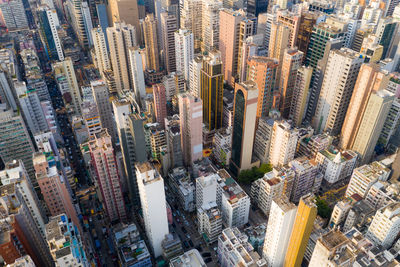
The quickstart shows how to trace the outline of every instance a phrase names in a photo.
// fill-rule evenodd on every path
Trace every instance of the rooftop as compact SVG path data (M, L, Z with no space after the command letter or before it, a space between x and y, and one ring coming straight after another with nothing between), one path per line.
M170 266L175 267L205 267L206 265L198 250L197 249L193 249L186 252L182 255L175 258L170 261Z

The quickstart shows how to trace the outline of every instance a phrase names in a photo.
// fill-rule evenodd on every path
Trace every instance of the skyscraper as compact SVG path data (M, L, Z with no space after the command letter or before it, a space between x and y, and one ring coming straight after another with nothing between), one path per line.
M129 60L131 75L131 81L136 99L137 102L141 104L146 95L146 91L144 75L142 57L139 47L132 47L128 49L129 56Z
M202 29L202 7L203 1L199 0L184 0L179 3L180 15L180 28L185 29L191 31L193 35L194 44L194 48L197 52L201 47Z
M234 175L238 175L241 170L245 170L251 168L252 152L255 132L257 107L258 90L256 82L251 81L247 81L235 85L234 112L234 117L232 137L232 156L230 162L230 169Z
M165 119L167 115L166 94L164 84L160 83L158 84L153 85L153 96L155 112L156 120L162 127L164 127Z
M292 128L287 121L275 121L273 126L270 147L269 155L269 159L270 163L274 166L282 166L287 164L294 159L296 149L299 136L298 130L296 128Z
M108 2L111 13L110 11L109 25L115 25L115 23L125 22L127 24L134 25L135 35L139 44L142 43L141 36L139 17L138 5L136 1L122 0L112 0Z
M347 48L343 48L340 50L334 50L330 52L321 89L321 90L313 123L313 126L317 133L324 131L328 132L334 136L340 133L353 90L356 80L356 76L358 73L363 60L359 55L352 50Z
M167 217L166 201L164 187L164 180L155 168L148 162L136 164L136 174L137 178L141 204L143 208L143 218L147 237L156 257L160 256L162 253L162 242L166 235L169 233Z
M120 23L114 23L114 26L107 28L107 35L109 46L112 65L117 91L120 95L122 91L132 89L130 74L131 76L128 56L128 48L133 47L137 45L137 41L135 33L135 28L131 25L122 22Z
M108 88L106 84L103 80L99 80L95 81L91 81L91 86L93 97L98 109L102 128L106 128L108 133L115 143L117 137L115 129L115 123L112 112L112 105L110 101L109 92Z
M222 6L222 1L212 0L206 0L208 1L203 1L202 8L202 51L211 51L219 48L219 13Z
M92 30L92 36L94 49L96 57L94 61L95 65L99 69L100 75L104 75L103 71L107 70L111 70L111 65L108 52L107 44L106 35L102 28L101 27L97 27Z
M160 14L161 20L161 32L163 48L164 58L164 63L167 73L176 72L176 56L175 49L176 51L175 38L175 33L178 29L178 23L177 18L173 15L167 12L164 12Z
M317 207L314 202L313 195L306 195L301 198L297 209L296 216L290 238L283 266L289 267L292 266L300 266L303 260L303 258L308 242L311 233L313 229L314 221L317 215Z
M279 89L280 91L280 111L283 118L289 118L290 108L292 103L293 95L296 79L297 70L301 67L303 55L303 53L296 48L292 49L286 49L283 56L280 83Z
M300 126L305 116L307 106L306 105L313 71L314 70L310 67L301 66L297 71L295 75L295 81L289 115L289 119L293 120L293 124L297 127L301 127Z
M271 58L277 59L278 60L280 64L277 70L277 79L279 82L282 65L284 53L286 48L290 47L290 34L291 32L289 28L285 25L281 23L277 22L272 22L271 25L271 30L269 42L268 52L268 56Z
M341 131L340 145L342 149L351 149L354 143L356 137L359 130L360 124L371 94L374 92L385 88L388 84L390 76L383 71L381 71L379 66L374 64L363 64L360 69L357 79L343 124Z
M210 130L218 129L222 127L223 115L223 84L222 63L220 53L215 50L211 52L203 60L201 72L201 92L200 92L203 103L203 119L209 131Z
M295 221L296 213L296 207L294 204L283 198L278 198L272 201L266 233L266 237L264 242L263 253L263 257L267 262L268 266L278 267L284 265L285 257L288 248L290 237L293 227Z
M24 6L22 0L11 0L9 1L5 1L0 4L0 7L5 24L8 30L11 31L26 30L29 28Z
M126 220L126 213L124 201L122 193L120 178L118 171L117 163L112 145L111 138L106 129L102 129L100 133L90 137L88 144L88 148L91 156L91 164L93 168L102 197L103 204L107 215L110 221L114 221L118 220L122 221Z
M192 165L193 162L201 158L203 154L202 137L202 122L203 120L202 103L201 99L198 98L189 94L181 94L178 96L179 106L179 111L181 134L181 142L182 148L183 158L185 165Z
M356 152L361 156L360 160L361 164L368 163L371 159L373 155L374 151L376 145L384 123L394 99L394 95L386 90L379 90L381 91L373 92L370 96L360 123L359 129L355 138L352 150Z
M175 39L175 44L176 66L176 71L184 73L185 80L189 80L189 63L193 60L194 56L194 38L193 33L188 30L184 29L179 29L174 33Z
M45 46L45 50L49 58L53 60L64 60L63 52L60 40L57 31L60 26L58 17L55 9L51 9L45 6L41 6L37 12L38 16L40 25L40 31L41 37Z
M156 71L156 72L160 70L160 66L159 53L158 44L157 25L157 21L153 14L148 14L145 19L143 25L143 31L146 50L146 66L148 70L152 70Z
M197 97L201 98L201 73L203 62L203 56L201 55L196 55L190 63L189 68L189 90L191 94Z
M258 90L257 116L259 118L268 116L270 110L272 106L273 100L273 91L275 90L276 82L276 73L278 66L278 60L272 59L265 57L254 56L254 57L249 58L248 63L247 79L252 81L256 83L259 91Z

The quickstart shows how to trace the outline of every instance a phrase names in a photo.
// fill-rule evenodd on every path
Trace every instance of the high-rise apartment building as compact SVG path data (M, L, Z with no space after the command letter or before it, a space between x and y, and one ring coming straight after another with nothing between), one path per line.
M193 33L188 30L184 29L180 29L175 31L174 35L175 39L175 44L176 66L176 71L184 73L185 80L189 80L189 63L193 60L194 56L194 40Z
M307 106L306 107L310 87L313 70L311 67L301 66L297 71L295 75L295 79L289 115L289 119L291 119L296 127L300 127L305 117L306 110Z
M371 159L374 153L374 150L386 119L393 102L394 98L393 94L385 90L379 90L381 91L373 92L370 96L360 123L359 130L355 138L352 150L356 152L360 155L360 160L361 164L370 162Z
M83 96L82 103L81 112L82 110L82 118L86 126L87 131L89 136L93 135L100 132L102 128L100 116L99 111L92 92L92 88L90 87L82 87Z
M245 15L243 11L235 11L227 9L221 10L219 15L220 17L219 23L220 27L219 40L219 50L221 51L221 55L223 70L224 78L227 83L232 86L234 85L234 81L237 74L238 67L239 47L240 38L239 33L240 25L241 21L245 20Z
M247 81L235 85L234 112L234 119L232 135L232 156L230 162L230 170L237 176L241 170L245 170L251 168L252 158L252 154L255 131L256 123L257 104L258 92L257 84L252 81Z
M374 64L363 64L360 69L357 79L347 111L346 116L341 131L340 145L342 149L351 149L353 145L361 124L362 118L369 100L371 93L385 88L388 84L390 76L383 71L381 71L379 66Z
M164 63L167 73L176 72L176 56L175 49L176 51L175 38L175 33L178 29L178 20L176 16L171 14L167 12L163 12L160 16L161 22L160 20L161 26L161 33L163 47L164 59Z
M101 132L91 137L88 143L88 147L91 157L91 163L99 189L102 195L102 199L106 213L110 221L122 220L121 221L126 220L126 213L119 173L116 159L112 145L111 138L106 129L102 129Z
M175 116L169 117L165 119L165 129L167 148L168 153L170 156L170 166L175 167L179 167L183 166L183 156L181 144L181 140L180 121L179 116L177 113Z
M102 73L106 70L110 70L111 68L111 64L108 51L106 34L100 26L92 29L92 36L94 49L96 57L94 61L95 64L99 71L102 76L105 75Z
M193 95L197 97L201 98L201 73L203 62L203 56L201 55L196 55L190 63L189 68L189 92Z
M157 25L157 21L153 14L148 14L145 19L143 23L143 32L145 44L146 52L146 68L149 70L159 71L160 69L159 50L158 45Z
M215 0L209 0L203 1L202 8L202 44L201 42L202 51L206 51L209 52L215 49L219 49L219 13L222 6L222 2Z
M164 180L158 172L149 162L136 164L136 173L141 204L143 208L143 218L147 237L156 257L162 255L162 242L167 234L169 233L168 227L166 201L164 187Z
M141 51L139 47L131 47L128 51L129 62L130 66L131 75L131 82L132 86L136 99L137 103L142 103L142 102L146 95L145 78L144 79L143 63Z
M53 64L54 72L57 80L64 81L65 91L65 93L69 93L72 100L71 105L72 103L72 108L75 115L80 115L81 113L80 106L81 108L81 96L78 83L76 77L74 68L72 60L69 56L63 61L57 62ZM64 94L64 90L60 90L63 94ZM60 82L59 85L60 87Z
M98 80L96 81L91 81L91 86L93 97L98 109L102 128L106 128L109 135L115 142L116 138L115 123L112 112L112 105L110 101L109 90L107 84L102 80Z
M289 47L294 48L296 45L298 38L298 34L300 23L300 15L294 12L290 12L290 11L283 9L281 9L277 11L277 22L278 22L282 24L289 28Z
M295 175L292 188L290 200L294 203L298 203L302 196L306 195L310 193L317 193L321 185L322 180L323 176L320 172L319 174L318 163L314 160L309 159L304 156L303 157L299 157L295 159L289 163L289 167L294 171Z
M203 156L202 135L202 122L203 120L202 103L201 99L198 98L189 94L181 94L178 96L179 106L180 127L181 131L181 142L182 148L183 158L185 165L191 165L195 161L199 159Z
M203 1L199 0L185 0L180 3L180 29L185 29L191 31L193 35L194 44L194 48L197 52L201 47L202 29L202 11Z
M261 165L263 163L268 163L269 161L270 142L271 142L272 131L274 123L274 119L266 117L261 117L258 121L257 127L255 135L253 150L253 157L254 157L259 160L260 160Z
M289 28L285 25L276 21L271 23L270 35L268 51L268 56L271 58L277 59L280 64L277 70L277 81L279 82L282 65L284 53L286 49L290 47L290 34L291 32Z
M317 214L317 207L314 201L314 195L306 195L300 198L300 202L297 209L296 216L292 230L283 266L287 267L294 266L300 266L303 260L304 255L308 242L310 235L313 229L314 222L316 218Z
M259 118L268 116L270 110L272 106L273 100L273 92L275 89L277 77L276 76L277 69L279 65L277 60L272 59L265 57L255 56L249 58L247 63L248 67L247 74L247 79L252 81L256 83L258 88L257 113L257 117Z
M327 131L334 136L339 134L343 124L348 106L351 98L356 80L356 77L363 62L363 59L359 57L359 55L352 50L347 48L343 48L340 50L334 50L330 52L321 89L313 124L315 130L319 133L323 131Z
M220 53L214 50L210 52L210 54L203 59L202 68L200 73L201 77L201 83L200 81L201 88L200 92L201 98L203 102L203 119L209 131L210 130L218 129L222 127L223 113L223 84L222 63Z
M297 209L295 205L284 198L276 198L272 202L266 233L266 237L264 242L263 253L263 257L267 262L268 266L278 267L284 265L285 257L288 247L292 231L296 216Z
M284 52L282 61L280 83L279 87L280 97L280 104L279 106L281 114L283 118L288 118L289 116L291 106L293 97L293 93L296 81L296 75L298 70L301 66L303 57L303 53L296 48L292 49L286 49Z
M157 123L158 123L164 127L165 119L167 115L166 94L164 84L160 83L158 84L153 85L153 95L155 114Z
M108 3L110 12L109 13L109 25L115 25L115 23L125 22L127 24L134 26L135 34L137 38L138 43L142 43L141 36L141 29L139 21L139 13L138 6L137 2L133 1L125 0L112 0Z
M29 29L27 18L23 4L22 0L12 0L8 1L5 1L0 4L0 9L6 26L9 31L14 31L25 30Z
M128 54L128 49L137 45L137 42L135 29L132 25L121 22L116 22L113 27L107 28L107 35L111 60L117 91L120 95L122 91L132 89L130 68Z
M40 25L40 31L41 37L45 46L45 50L48 57L53 60L64 60L64 57L60 39L57 31L60 26L59 20L55 9L51 9L46 6L41 6L37 12L38 16Z
M291 127L287 121L275 121L273 126L271 139L270 144L269 159L270 163L274 166L282 166L287 164L294 159L296 149L299 136L298 129Z
M302 10L299 23L299 27L297 36L296 45L298 47L299 51L301 51L306 55L310 42L312 31L313 33L313 28L316 23L317 17L318 19L318 14L307 10ZM303 57L303 61L305 61L305 57Z

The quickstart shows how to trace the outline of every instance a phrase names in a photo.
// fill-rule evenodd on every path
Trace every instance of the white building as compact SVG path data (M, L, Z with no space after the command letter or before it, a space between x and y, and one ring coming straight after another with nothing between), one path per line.
M383 246L386 250L390 247L398 235L400 231L400 203L393 203L381 208L377 211L371 224L366 235L367 238L371 240L374 244Z
M103 72L106 70L110 70L111 68L111 64L108 52L107 47L106 37L104 32L100 26L96 28L93 28L91 34L93 42L94 49L96 57L94 60L95 66L99 69L100 75L104 76Z
M382 163L378 162L372 162L372 163L355 168L346 191L345 197L349 197L356 193L363 198L365 198L368 192L372 185L378 181L386 181L390 174L390 170L383 165Z
M144 77L142 57L139 47L133 47L128 49L129 56L129 60L133 90L135 94L136 100L140 102L140 100L145 98L146 94L146 90Z
M306 157L299 157L289 163L289 167L295 172L295 177L291 194L290 200L295 203L298 203L301 197L309 193L317 193L321 185L323 175L318 172L318 163L313 160L311 160Z
M154 167L148 162L136 164L136 173L141 205L143 209L143 217L145 226L146 234L152 247L155 257L162 255L162 242L165 237L169 233L167 215L166 203L164 187L164 180Z
M331 184L335 183L348 177L352 174L357 162L357 154L350 150L340 152L332 146L327 149L318 152L316 156L316 161L319 165L319 171L324 175L324 180Z
M176 65L176 71L184 73L185 80L189 80L189 63L193 60L194 56L194 39L193 34L190 30L184 29L180 29L175 32L175 43Z
M221 188L219 187L218 180L220 180L220 178L218 174L210 174L210 175L198 177L196 180L196 207L198 210L209 203L216 203L220 206L220 201L219 203L217 202L220 197L221 193Z
M188 251L184 253L184 254L172 259L171 260L169 264L170 267L180 267L184 266L197 267L206 267L206 265L202 257L197 249L192 249Z
M93 27L91 15L89 7L87 1L82 1L81 10L82 8L82 17L84 22L86 34L88 40L88 44L90 48L93 45L92 32Z
M275 267L283 266L294 222L296 215L297 209L295 205L284 198L279 198L272 201L266 233L266 237L264 242L263 253L263 258L266 259L268 266Z
M291 127L287 121L275 121L273 127L270 145L269 158L270 163L275 167L280 166L286 165L292 160L293 160L295 155L299 134L297 129Z
M197 97L201 97L201 73L203 58L201 55L197 55L197 56L193 58L190 62L189 67L189 92Z

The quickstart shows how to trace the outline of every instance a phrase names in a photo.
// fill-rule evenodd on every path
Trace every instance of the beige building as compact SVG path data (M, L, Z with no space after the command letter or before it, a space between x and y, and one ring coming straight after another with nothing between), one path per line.
M123 0L111 0L108 2L109 16L109 25L113 25L117 22L123 22L134 26L136 35L138 39L138 43L142 43L141 36L139 20L139 13L138 8L137 1Z
M143 25L144 38L146 50L146 66L148 70L160 71L160 68L159 51L158 46L157 23L157 21L153 14L148 14L145 19Z
M292 95L292 99L290 108L289 117L293 122L296 127L300 126L305 116L307 99L308 93L310 88L310 84L313 71L314 70L310 67L301 66L298 70L295 78L295 82Z
M180 6L180 28L183 29L189 30L193 33L194 41L194 48L197 52L201 46L202 30L202 4L203 4L201 0L182 0Z
M97 27L92 29L92 36L94 49L96 58L95 58L94 62L99 71L101 76L104 76L103 72L106 70L110 70L111 68L111 64L109 56L107 49L106 41L106 37L101 27Z

